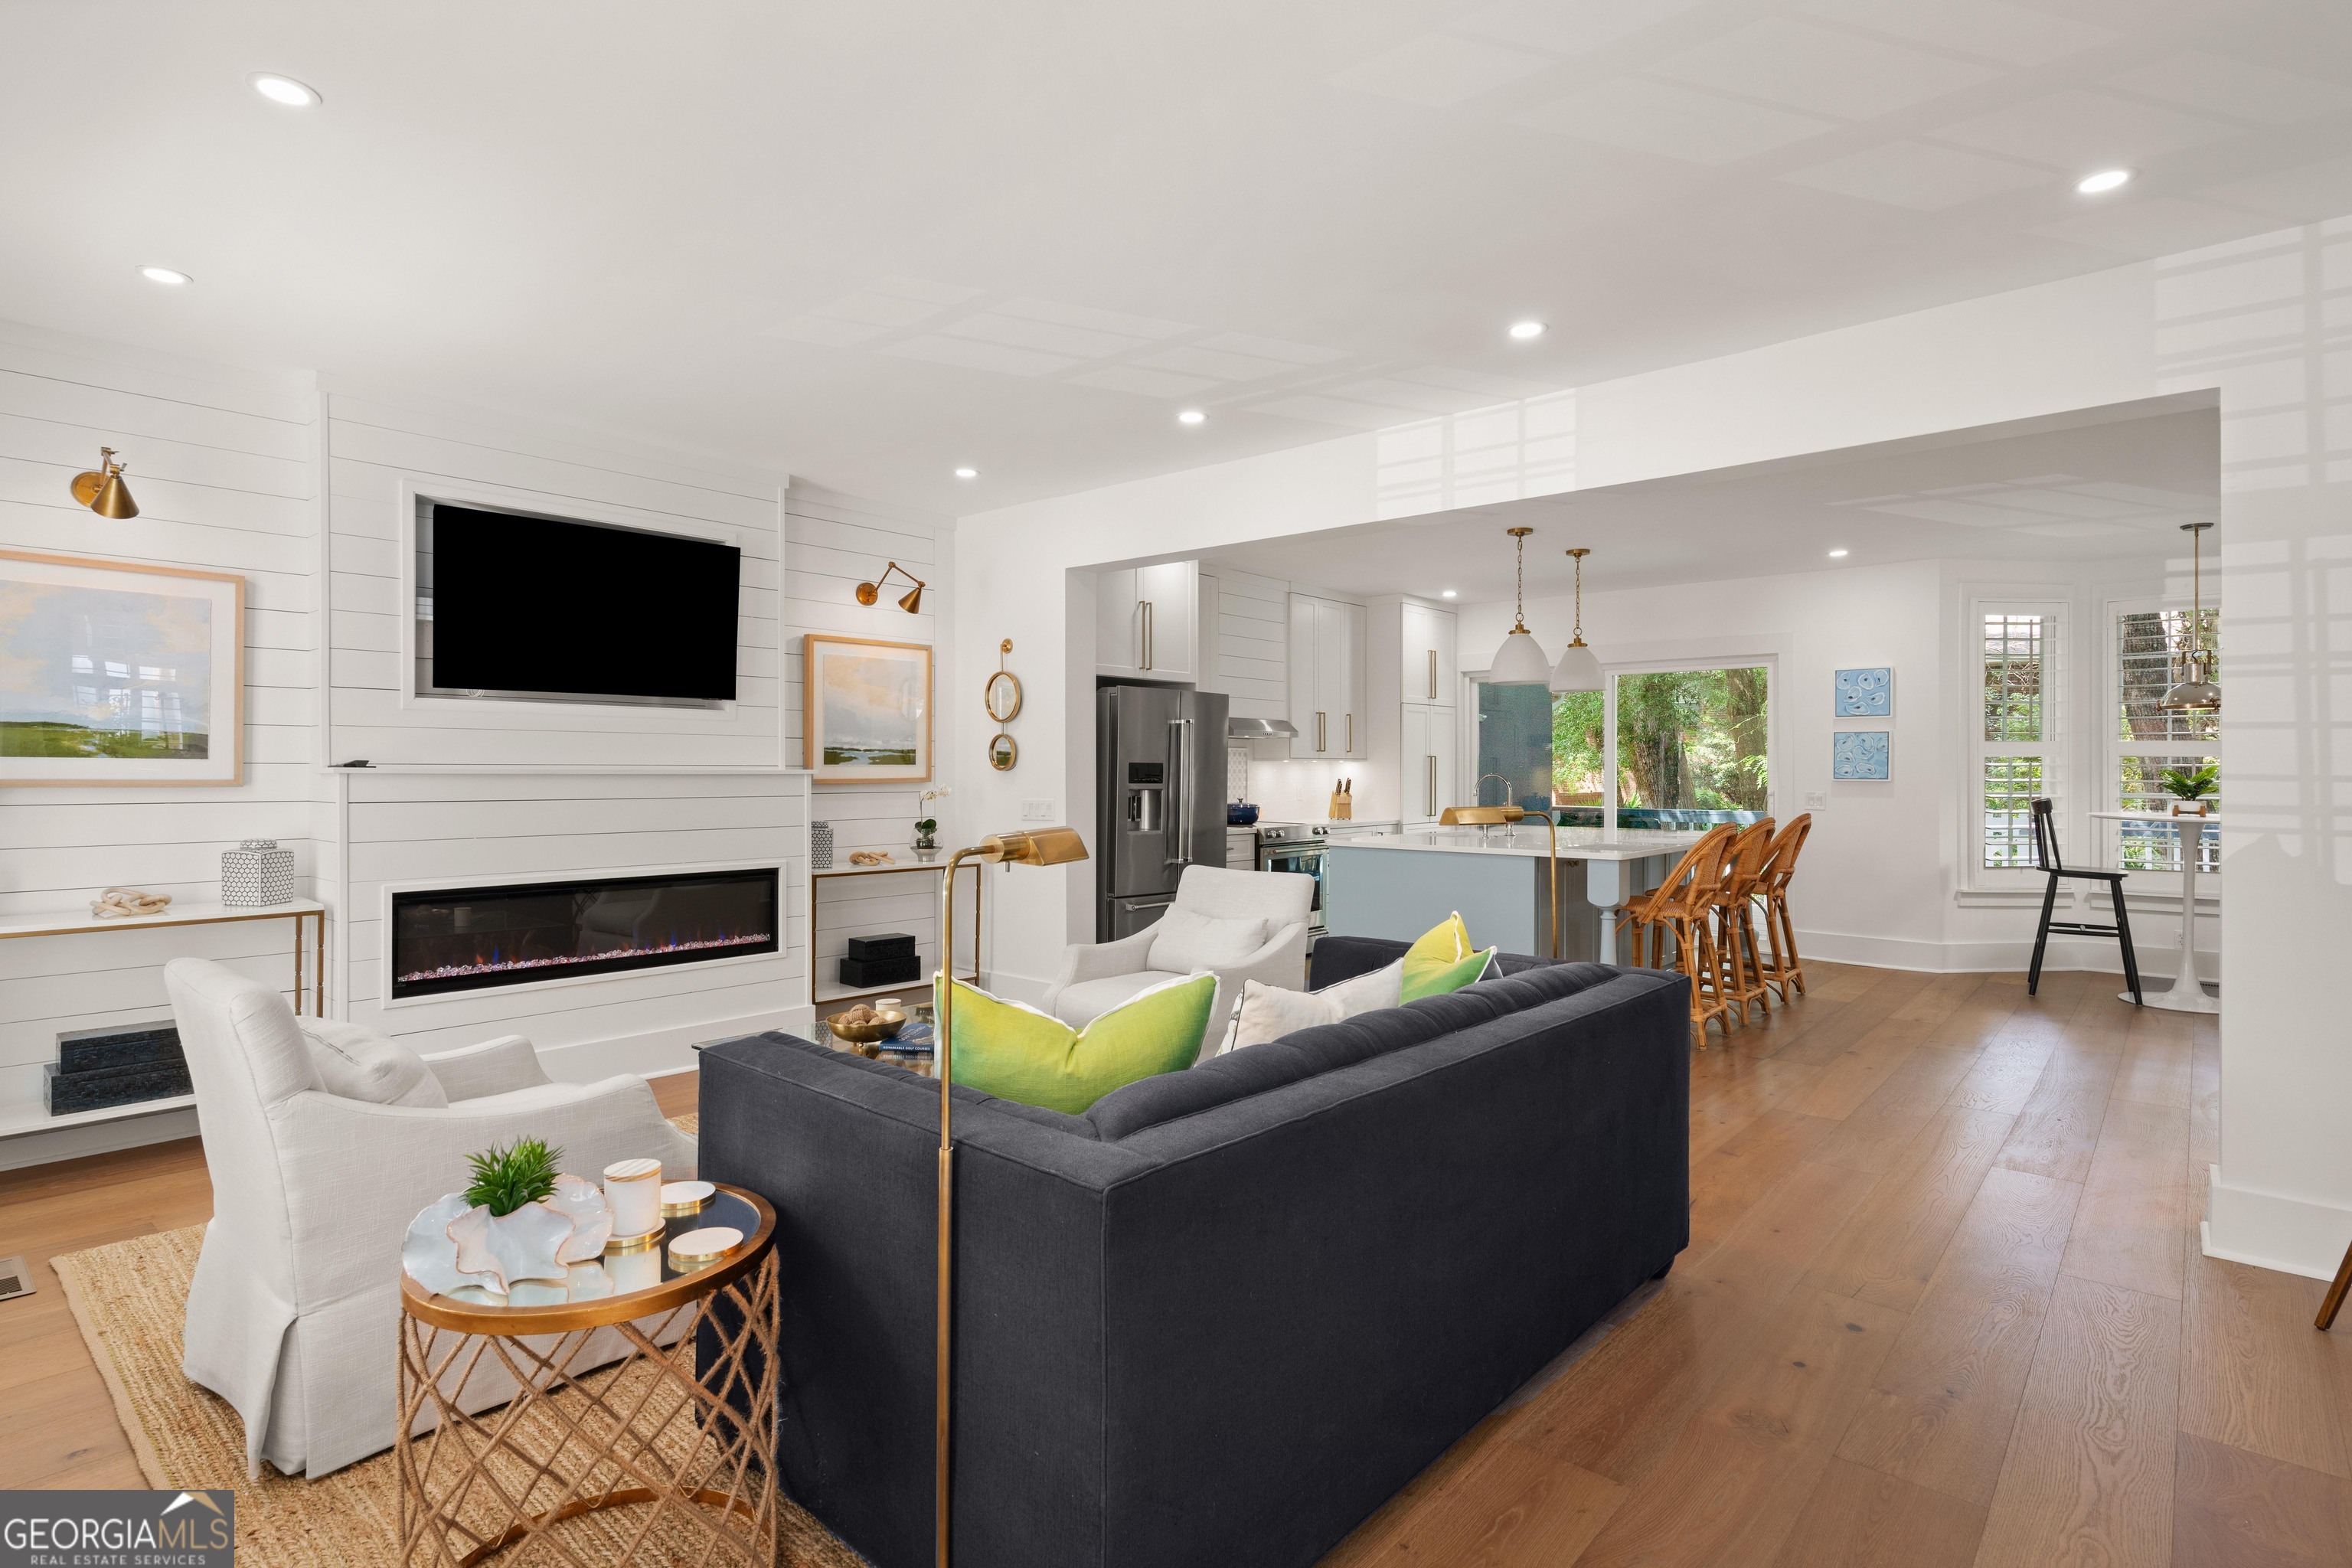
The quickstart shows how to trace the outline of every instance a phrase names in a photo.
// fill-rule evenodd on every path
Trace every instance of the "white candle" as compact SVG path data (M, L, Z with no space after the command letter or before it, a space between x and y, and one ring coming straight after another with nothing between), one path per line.
M661 1166L659 1161L641 1158L619 1162L605 1167L604 1191L614 1217L613 1235L617 1238L639 1237L662 1228L659 1189Z

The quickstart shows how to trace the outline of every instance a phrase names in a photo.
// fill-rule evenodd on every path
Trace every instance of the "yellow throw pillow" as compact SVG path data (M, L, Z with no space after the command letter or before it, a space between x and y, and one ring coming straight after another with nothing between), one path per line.
M1475 952L1462 918L1457 910L1415 941L1402 959L1402 1001L1406 1001L1459 987L1435 984L1440 976L1445 974Z
M1078 1115L1108 1092L1133 1081L1192 1066L1199 1053L1216 990L1216 975L1204 973L1150 987L1077 1030L1033 1007L952 981L950 1072L954 1080L996 1097Z

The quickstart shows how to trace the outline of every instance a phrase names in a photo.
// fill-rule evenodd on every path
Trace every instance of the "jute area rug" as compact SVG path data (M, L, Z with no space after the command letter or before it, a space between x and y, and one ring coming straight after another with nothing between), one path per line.
M397 1560L398 1478L393 1453L380 1454L315 1481L284 1476L265 1464L259 1479L247 1479L243 1421L224 1400L186 1380L180 1370L184 1305L202 1242L202 1226L192 1226L57 1257L52 1264L148 1482L157 1488L229 1488L236 1493L236 1557L241 1568L383 1568ZM643 1504L578 1516L557 1528L561 1544L583 1563L614 1565L695 1563L702 1552L702 1538L666 1521L629 1558L625 1552L647 1511ZM793 1568L864 1568L863 1561L788 1500L781 1500L779 1563ZM564 1562L551 1542L531 1539L492 1560L499 1566ZM691 1132L695 1117L675 1119Z

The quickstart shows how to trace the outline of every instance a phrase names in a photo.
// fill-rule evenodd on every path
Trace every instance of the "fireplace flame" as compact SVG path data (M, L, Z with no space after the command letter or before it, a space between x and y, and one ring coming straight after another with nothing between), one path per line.
M773 941L772 933L763 931L700 939L672 940L656 945L610 949L588 953L527 958L504 958L495 944L488 957L478 957L470 963L453 963L402 973L397 977L401 984L414 984L541 968L554 968L604 963L618 960L652 957L683 952L768 944Z

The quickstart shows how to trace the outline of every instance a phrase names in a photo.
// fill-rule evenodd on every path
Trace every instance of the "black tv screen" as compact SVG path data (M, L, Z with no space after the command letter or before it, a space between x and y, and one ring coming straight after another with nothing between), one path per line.
M740 552L737 547L669 534L435 502L431 513L431 685L437 689L560 696L718 700L735 698Z

